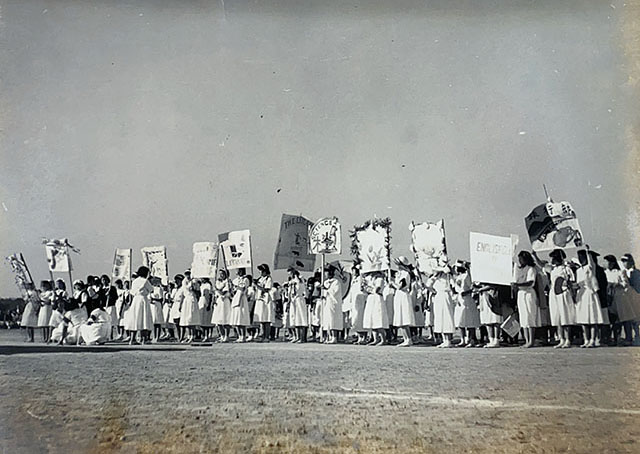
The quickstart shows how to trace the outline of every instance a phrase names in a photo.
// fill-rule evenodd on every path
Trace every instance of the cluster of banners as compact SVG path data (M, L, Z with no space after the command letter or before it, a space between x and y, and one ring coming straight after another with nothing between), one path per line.
M533 251L539 252L549 251L557 248L564 249L578 248L583 246L583 235L576 214L569 202L564 201L555 203L551 202L537 206L532 211L525 219L525 224L531 243Z
M153 247L143 247L141 250L143 266L149 268L151 276L157 277L161 279L163 285L168 285L169 280L167 255L165 246L155 246Z
M285 269L293 266L303 271L313 271L317 255L342 254L341 226L336 217L321 218L315 223L300 215L282 214L279 236L274 257L274 270ZM534 251L546 252L558 248L569 250L583 246L584 240L576 214L569 202L550 202L536 206L525 219L525 225ZM507 237L471 232L469 237L472 280L479 282L506 285L513 281L513 261L519 238L514 235ZM218 234L218 242L197 242L193 244L192 276L215 278L217 268L229 269L252 268L251 234L248 229ZM352 252L362 273L391 270L391 219L373 219L353 229L352 236ZM431 274L435 268L445 265L448 261L444 220L434 222L411 223L409 227L411 234L411 248L418 268L422 273ZM80 252L65 239L43 239L49 270L55 272L72 272L70 251ZM152 276L159 277L166 286L169 279L166 246L141 248L143 264L149 268ZM132 271L132 249L115 249L112 279L130 280ZM22 292L33 283L22 255L15 254L7 258L15 275L16 283ZM339 270L339 277L347 290L351 277L351 262L335 261L330 263Z
M425 222L418 224L411 222L409 229L411 233L412 243L411 249L414 254L418 269L425 274L431 274L436 267L444 265L448 262L444 223L444 219L436 222Z

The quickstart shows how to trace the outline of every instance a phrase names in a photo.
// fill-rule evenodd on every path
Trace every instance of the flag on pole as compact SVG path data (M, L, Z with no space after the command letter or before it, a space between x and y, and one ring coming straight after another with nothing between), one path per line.
M302 216L283 214L281 219L281 223L279 237L274 257L274 270L285 269L294 266L302 271L313 271L315 264L315 255L309 252L309 229L313 223Z
M252 265L250 230L242 230L240 231L235 231L219 234L218 238L223 255L224 265L227 270L243 268L251 269Z
M557 248L564 249L578 248L583 246L583 235L575 212L569 202L564 201L555 203L551 202L537 206L532 211L525 219L525 223L529 236L533 250L537 252L544 251L549 251Z

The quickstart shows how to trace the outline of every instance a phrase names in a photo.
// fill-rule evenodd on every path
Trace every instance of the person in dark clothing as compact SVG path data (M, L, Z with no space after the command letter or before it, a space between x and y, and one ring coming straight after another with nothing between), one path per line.
M599 298L601 307L604 311L608 312L609 300L607 291L608 283L607 276L605 270L598 262L599 253L589 250L591 256L595 266L595 275L599 288L597 293ZM601 342L604 344L609 344L612 332L610 324L602 326Z

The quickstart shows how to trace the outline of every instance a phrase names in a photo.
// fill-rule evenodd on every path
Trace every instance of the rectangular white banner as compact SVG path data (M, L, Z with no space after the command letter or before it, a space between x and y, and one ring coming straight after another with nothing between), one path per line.
M513 255L515 246L514 242L515 240L514 236L508 237L504 237L474 232L470 232L470 246L471 276L473 281L477 282L493 284L508 285L512 282Z

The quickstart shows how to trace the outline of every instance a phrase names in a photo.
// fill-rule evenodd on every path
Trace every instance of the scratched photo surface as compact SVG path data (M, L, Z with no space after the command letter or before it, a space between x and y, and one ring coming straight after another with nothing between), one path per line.
M0 0L0 254L22 253L37 284L50 276L42 238L65 238L81 252L70 252L74 278L111 273L115 248L131 248L133 271L142 264L141 247L165 246L170 278L191 266L193 242L216 242L220 233L250 229L253 265L273 262L282 214L302 215L313 221L336 215L342 226L342 254L329 260L351 260L349 231L371 218L391 218L391 254L412 257L410 224L445 219L447 256L469 260L469 231L520 237L520 247L530 249L524 218L546 199L543 184L554 201L569 201L579 220L583 242L603 254L640 253L640 4L637 0L525 1L397 0L138 1ZM26 348L19 330L0 330L0 453L67 452L121 453L192 452L497 452L639 452L638 348L498 350L372 349L347 345L246 344L200 349L181 345L138 348L51 349L37 342ZM0 275L0 298L20 297L10 268L3 265ZM286 273L277 270L273 279L283 283Z

